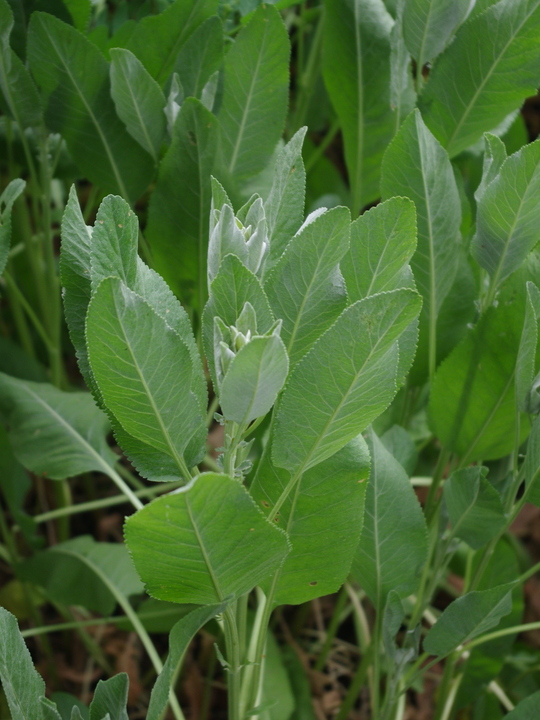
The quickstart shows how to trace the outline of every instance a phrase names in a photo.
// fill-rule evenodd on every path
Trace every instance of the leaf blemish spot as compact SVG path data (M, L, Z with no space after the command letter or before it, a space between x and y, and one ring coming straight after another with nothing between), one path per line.
M318 581L312 581L308 584L310 584L310 586L316 586L318 583Z
M268 501L264 500L262 500L261 502L262 506L267 508L271 506L269 505Z

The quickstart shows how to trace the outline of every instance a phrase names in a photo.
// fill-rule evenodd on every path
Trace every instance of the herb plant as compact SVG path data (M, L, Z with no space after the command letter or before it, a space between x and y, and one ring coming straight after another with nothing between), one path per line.
M327 0L322 4L240 2L231 8L212 0L175 0L156 14L150 3L17 3L0 0L0 66L3 193L0 197L3 353L0 360L1 486L7 512L1 522L1 558L14 574L0 597L20 620L33 619L26 637L75 628L102 669L108 664L87 626L102 623L134 630L157 676L144 710L148 720L186 717L175 688L190 641L203 629L215 637L213 652L227 686L228 719L313 720L306 669L276 645L274 619L284 617L284 606L304 606L338 592L324 639L314 648L314 670L323 671L341 624L352 614L358 650L352 679L333 717L345 720L358 704L375 720L400 720L431 669L440 669L433 719L450 720L464 707L472 718L532 719L540 701L540 679L534 669L513 677L518 632L540 628L540 622L523 623L523 583L539 571L508 532L526 502L540 506L540 254L540 139L528 144L519 107L540 85L540 0ZM98 683L89 706L65 692L48 697L13 614L0 609L0 680L13 720L127 718L129 678L120 672ZM69 524L70 517L116 504L126 508L123 543L100 542ZM348 185L329 158L340 132ZM40 502L52 497L52 510L26 498L32 479ZM169 632L169 653L164 661L155 634ZM50 628L42 616L48 606L64 621ZM40 523L55 531L46 549ZM295 72L289 112L289 67ZM82 486L89 499L73 502ZM441 608L440 590L451 596ZM120 492L109 496L109 479Z

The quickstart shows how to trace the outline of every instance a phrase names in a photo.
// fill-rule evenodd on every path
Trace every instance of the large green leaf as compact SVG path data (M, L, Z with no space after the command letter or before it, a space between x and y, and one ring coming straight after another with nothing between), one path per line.
M332 455L367 427L388 405L395 395L399 356L396 342L420 311L421 300L417 293L407 288L373 296L357 302L346 309L334 324L317 342L310 352L295 368L283 394L278 413L272 452L275 464L298 475Z
M452 526L452 532L475 550L483 546L505 528L507 521L499 494L486 478L487 468L478 466L456 470L444 484L444 498Z
M461 645L486 632L497 625L503 617L512 610L512 591L515 586L515 581L487 590L470 592L454 601L447 607L441 616L425 637L423 646L425 651L433 655L445 656Z
M416 61L419 70L428 62L432 60L443 50L456 28L463 19L471 5L471 0L405 0L405 4L403 16L403 33L408 50Z
M217 149L217 120L197 99L187 99L183 104L174 126L171 146L160 165L158 179L149 204L149 216L146 236L151 246L155 268L165 279L178 296L189 306L196 306L201 312L206 294L206 259L208 239L208 220L210 211L211 193L210 177Z
M285 534L264 518L243 486L235 480L225 475L206 473L197 477L185 488L155 500L127 520L125 528L126 541L138 571L150 595L165 600L182 603L213 604L236 598L250 590L269 576L279 567L289 549Z
M14 23L13 12L8 2L1 0L0 5L0 86L10 115L21 129L40 125L43 118L41 103L36 87L25 65L11 47L10 38Z
M218 0L176 0L165 11L158 15L147 16L138 23L126 46L143 64L151 75L157 80L160 85L164 84L173 70L179 51L196 29L206 20L218 11Z
M80 171L104 190L117 192L127 199L134 202L152 179L153 167L151 158L129 134L116 114L110 92L109 67L99 49L74 28L46 13L34 12L31 17L28 34L28 56L32 73L41 91L46 108L45 117L50 130L61 133Z
M395 118L390 106L390 35L393 23L381 0L325 0L323 67L324 79L329 96L340 120L345 146L345 155L352 197L351 206L353 217L358 215L362 207L376 199L379 194L380 167L383 154L395 131Z
M480 265L487 270L491 277L490 297L493 297L501 282L521 266L522 262L540 239L540 207L538 201L540 190L540 140L524 147L505 161L498 174L485 189L478 203L476 234L471 244L471 252Z
M369 210L352 223L351 230L350 250L343 258L340 265L346 284L349 301L353 302L378 293L413 286L413 279L409 262L416 248L416 215L414 203L407 198L394 197Z
M105 681L101 680L97 684L92 701L90 705L90 720L102 720L106 717L116 720L128 720L127 708L126 708L128 696L129 680L127 673L120 673Z
M540 83L540 0L502 0L495 5L463 25L452 42L434 65L419 103L427 125L452 157L477 141L485 131L493 130L513 111L520 107L525 98L535 94Z
M415 202L418 225L418 245L411 262L417 286L424 299L421 321L421 333L429 336L430 370L434 372L436 359L436 330L438 314L455 278L459 256L461 205L452 167L446 153L426 127L417 109L408 116L383 158L381 190L384 199L397 195L407 196Z
M89 306L87 320L87 339L91 368L105 402L127 433L174 459L181 473L185 478L187 469L200 460L204 449L206 430L197 398L191 390L192 364L187 344L164 321L141 296L130 290L118 278L108 278L100 284Z
M27 469L54 479L62 479L93 470L111 474L116 456L106 443L109 430L109 423L105 414L97 408L90 394L83 392L64 392L49 384L24 381L0 373L0 407L9 427L11 443L16 457Z
M14 179L9 183L0 196L0 276L3 274L8 260L11 240L11 216L13 205L15 201L23 191L25 187L25 181L21 179Z
M272 5L262 6L258 8L249 24L239 33L225 60L223 100L219 113L221 133L221 161L226 178L234 179L252 176L263 169L269 160L282 133L287 110L289 77L288 71L290 48L286 29L276 9Z
M203 313L203 341L208 365L214 385L217 389L214 354L214 318L219 317L228 326L235 325L247 301L255 310L257 321L257 330L260 335L267 333L274 323L274 318L267 298L257 277L241 263L239 259L231 254L224 258L218 274L212 283L210 297Z
M111 94L115 104L117 113L126 126L129 133L152 157L157 165L161 146L166 130L166 119L164 111L166 100L162 91L158 84L146 70L140 61L128 50L116 48L110 50L111 64Z
M144 589L123 544L96 542L92 537L85 535L56 545L45 551L36 554L19 565L18 574L21 578L43 587L52 601L69 605L80 605L90 610L106 615L112 614L120 598L124 599L134 595L140 595Z
M304 216L304 210L306 175L302 155L302 146L307 129L302 127L280 151L276 159L272 187L264 204L267 223L268 236L270 243L269 256L266 260L266 269L275 263L280 257L292 236L296 233L302 223Z
M41 717L41 711L37 709L39 705L39 700L45 693L45 683L34 667L33 660L19 631L16 618L4 608L0 606L0 678L10 711L12 720L36 720Z
M397 8L395 23L390 36L391 53L390 58L390 103L394 113L395 130L398 130L404 117L412 111L416 104L417 99L411 69L411 58L405 44L403 36L403 3L400 2Z
M224 377L220 391L220 403L223 415L226 419L235 421L245 427L249 422L268 413L272 407L287 378L289 363L286 349L280 337L274 334L264 337L254 337L239 351L231 362Z
M323 213L308 224L291 240L283 254L268 276L264 288L275 316L283 320L281 336L286 346L292 366L302 358L326 329L335 321L347 304L347 295L339 269L339 263L349 246L350 216L348 209L338 207Z
M226 605L224 603L220 605L207 606L196 609L175 624L169 636L169 654L163 668L156 681L152 690L146 720L160 720L169 700L169 691L174 680L177 668L191 640L200 628L225 609Z
M202 364L188 315L161 276L146 266L137 254L138 221L136 215L122 198L115 196L108 196L103 200L98 211L92 237L90 271L92 288L94 292L102 280L112 276L118 277L131 289L143 298L162 319L178 334L188 347L194 370L192 374L191 388L198 399L201 414L205 414L207 403L207 390Z
M427 532L423 514L408 477L400 464L389 453L374 432L369 432L368 441L372 462L371 472L367 490L364 523L360 540L353 562L352 574L378 609L382 611L388 595L393 589L403 598L416 590L423 563L427 560Z
M512 451L515 440L515 404L514 377L524 312L524 282L519 281L503 290L498 306L489 308L473 328L440 366L433 380L430 402L431 424L437 436L446 447L460 456L465 464L474 460L500 458ZM521 424L521 440L527 435L527 424L525 420Z
M275 603L280 604L299 604L337 591L348 575L362 527L363 508L369 469L369 453L362 437L358 436L334 455L305 473L294 491L283 504L274 522L286 531L293 547L280 570L275 592ZM264 512L275 505L290 479L290 474L285 470L277 468L272 464L267 453L262 461L250 491L256 502Z

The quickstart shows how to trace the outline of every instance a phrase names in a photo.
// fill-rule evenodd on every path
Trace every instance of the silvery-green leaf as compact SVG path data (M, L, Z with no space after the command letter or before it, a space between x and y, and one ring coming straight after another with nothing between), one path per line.
M484 133L484 153L482 179L475 193L475 200L479 203L487 187L498 174L503 164L507 158L507 153L505 143L497 136L490 133Z
M390 403L396 392L396 381L399 359L396 341L419 313L422 301L417 293L407 288L373 296L357 302L346 309L295 368L284 391L277 416L272 455L275 464L298 475L332 455L366 428Z
M87 336L90 364L104 401L127 433L174 459L181 474L186 475L186 463L189 468L200 460L204 447L206 431L196 397L191 391L192 364L187 346L145 300L128 288L116 277L103 280L89 304L87 320Z
M286 349L280 337L274 334L266 337L255 337L242 347L231 362L223 380L220 391L220 403L223 415L226 419L235 421L243 426L270 411L287 377L289 364Z
M120 673L104 681L100 680L97 684L92 701L90 705L90 720L103 720L104 716L108 715L115 720L128 720L127 708L127 704L129 684L129 679L127 673Z
M516 366L516 400L518 409L522 412L536 414L540 408L538 393L538 388L535 363L538 344L538 328L540 320L540 292L534 282L528 282L524 324L521 336Z
M281 336L286 346L292 365L296 364L309 350L314 343L337 318L346 305L346 292L338 264L349 247L350 215L347 208L338 207L319 215L291 240L282 256L266 278L264 288L274 315L283 320Z
M20 179L15 179L9 183L0 196L0 276L3 274L8 260L11 240L11 216L13 205L16 200L24 190L26 184L24 180Z
M540 207L537 201L540 190L540 140L524 147L505 161L502 165L498 174L485 189L478 205L477 230L471 245L471 252L479 264L488 271L491 277L491 297L502 282L517 269L540 239Z

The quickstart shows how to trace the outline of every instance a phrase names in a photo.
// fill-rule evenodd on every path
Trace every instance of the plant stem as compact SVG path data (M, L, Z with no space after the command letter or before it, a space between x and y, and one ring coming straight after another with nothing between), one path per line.
M45 329L28 301L17 285L15 281L9 272L5 270L3 278L9 291L17 300L26 313L51 356L54 351L54 347Z
M354 676L346 696L336 717L335 720L347 720L348 716L354 705L361 691L365 684L368 671L370 667L373 653L373 644L371 643L365 650L360 664ZM375 720L375 715L372 719Z
M444 448L440 451L437 463L435 468L432 482L430 486L425 506L425 511L427 522L431 524L437 502L437 495L446 467L451 456L450 451Z
M240 678L241 669L240 650L238 631L236 621L234 604L228 606L223 615L224 623L224 629L228 666L228 720L241 720L242 716L240 713L240 695L241 691Z

